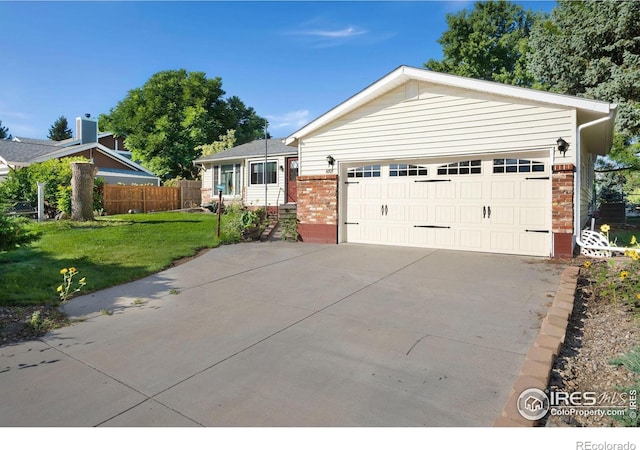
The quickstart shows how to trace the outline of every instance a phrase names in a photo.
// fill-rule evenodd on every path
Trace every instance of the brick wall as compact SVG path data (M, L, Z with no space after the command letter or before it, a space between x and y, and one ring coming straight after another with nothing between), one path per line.
M319 243L337 243L338 215L338 176L334 174L316 175L297 176L297 202L298 231L303 241Z
M571 258L573 255L574 203L574 188L575 166L572 164L555 164L552 169L552 228L554 243L554 256L557 258Z

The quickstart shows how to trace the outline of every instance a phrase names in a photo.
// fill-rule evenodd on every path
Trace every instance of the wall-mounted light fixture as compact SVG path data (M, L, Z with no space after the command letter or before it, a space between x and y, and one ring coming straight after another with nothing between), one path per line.
M559 138L558 138L556 142L558 151L562 154L563 158L565 156L567 151L569 147L569 144L561 137Z
M333 169L335 163L335 159L330 155L326 157L327 162L330 169Z

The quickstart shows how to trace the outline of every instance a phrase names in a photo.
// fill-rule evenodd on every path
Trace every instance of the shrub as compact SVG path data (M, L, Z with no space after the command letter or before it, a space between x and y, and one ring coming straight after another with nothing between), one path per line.
M0 199L7 201L22 200L37 204L38 196L37 182L46 182L44 189L45 210L50 217L55 216L60 204L64 204L65 191L60 191L59 187L70 187L72 174L71 167L71 162L88 162L87 158L79 157L66 158L50 160L35 164L15 170L11 170L4 181L0 185ZM63 201L58 197L63 196Z
M29 219L22 217L8 217L0 210L0 251L8 251L27 244L39 238L39 234L29 230L27 226Z

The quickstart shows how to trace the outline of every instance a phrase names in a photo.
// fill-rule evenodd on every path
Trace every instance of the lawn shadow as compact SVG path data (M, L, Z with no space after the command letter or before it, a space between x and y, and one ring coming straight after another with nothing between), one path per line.
M122 314L128 308L155 308L159 306L150 306L149 302L164 298L178 291L174 280L159 272L119 284L72 298L61 307L62 311L72 319L87 318L102 315Z

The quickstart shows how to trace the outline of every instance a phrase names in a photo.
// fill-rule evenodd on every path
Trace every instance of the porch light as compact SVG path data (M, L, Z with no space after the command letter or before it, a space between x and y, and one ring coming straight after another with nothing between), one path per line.
M563 158L565 156L569 146L569 144L561 137L556 140L558 151L562 154Z
M335 161L335 159L330 155L326 157L327 162L330 168L332 169L334 165Z

